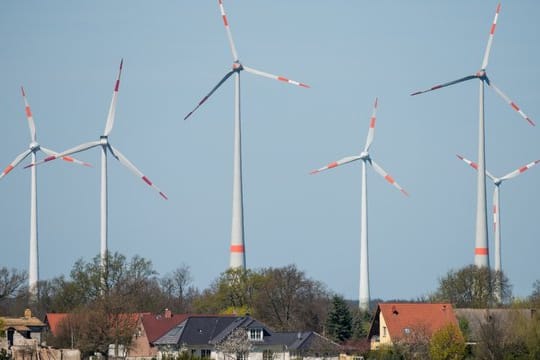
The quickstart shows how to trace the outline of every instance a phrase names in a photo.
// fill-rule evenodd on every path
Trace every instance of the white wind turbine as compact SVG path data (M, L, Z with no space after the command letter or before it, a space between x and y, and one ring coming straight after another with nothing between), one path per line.
M485 137L484 114L484 83L490 87L505 101L526 120L532 125L535 123L507 96L488 78L486 71L487 66L501 4L499 3L497 7L495 16L491 27L487 45L485 51L481 68L477 73L452 81L442 84L434 86L429 89L412 93L412 96L428 92L469 80L476 79L480 80L479 85L479 119L478 142L478 160L477 185L477 201L476 224L475 251L475 265L479 267L484 266L489 267L487 224L487 208L486 191L485 168Z
M96 147L101 147L101 192L100 213L101 219L100 234L101 248L100 246L101 266L105 266L106 257L108 249L108 217L107 212L108 208L107 173L107 157L108 151L117 160L136 176L142 179L145 183L153 188L165 199L168 197L139 170L117 149L111 145L108 138L110 134L114 124L116 106L120 82L120 79L123 63L122 59L119 69L108 114L107 120L104 132L99 140L81 144L56 155L52 155L37 163L38 164L50 161L68 155L87 150Z
M31 194L30 217L30 233L29 256L29 269L28 273L29 287L30 294L35 297L37 294L37 284L39 280L38 240L38 230L37 226L38 221L37 208L37 169L32 166L31 175ZM0 175L0 180L9 173L30 154L32 163L36 163L36 153L41 150L50 157L58 153L42 146L37 142L36 129L32 112L23 87L21 87L22 96L24 100L26 117L28 121L31 141L27 150L18 155L4 170ZM90 166L89 164L78 160L68 156L63 156L63 161L72 162L86 166Z
M486 170L486 175L494 182L493 207L494 242L495 246L495 271L502 271L501 260L501 242L500 219L500 185L505 181L514 178L518 176L540 162L540 160L535 160L499 178L493 176L490 172ZM459 155L456 156L474 169L478 171L478 164Z
M363 310L369 310L370 295L369 280L368 247L367 198L367 182L366 165L369 164L381 176L408 197L408 193L384 170L371 158L369 150L374 138L376 119L376 114L378 103L376 98L372 114L370 120L370 124L364 149L359 155L349 156L331 163L321 168L312 171L311 174L315 174L325 170L358 160L362 160L362 187L361 194L362 198L361 207L361 231L360 254L360 272L359 295L359 307Z
M290 84L308 88L308 85L286 78L282 76L278 76L257 70L244 65L239 60L222 0L218 0L219 5L223 21L227 34L230 48L232 53L233 61L232 70L225 75L198 104L194 109L185 116L184 120L190 117L231 75L235 74L235 95L234 106L235 110L234 125L234 160L232 220L230 254L230 268L240 268L245 269L245 246L244 235L243 212L242 175L241 131L240 96L240 72L244 70L249 73L285 82Z

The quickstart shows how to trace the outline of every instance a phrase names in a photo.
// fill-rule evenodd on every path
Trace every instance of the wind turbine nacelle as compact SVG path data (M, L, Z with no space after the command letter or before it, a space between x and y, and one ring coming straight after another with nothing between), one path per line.
M34 152L38 151L40 149L40 145L37 142L33 141L29 144L29 149Z

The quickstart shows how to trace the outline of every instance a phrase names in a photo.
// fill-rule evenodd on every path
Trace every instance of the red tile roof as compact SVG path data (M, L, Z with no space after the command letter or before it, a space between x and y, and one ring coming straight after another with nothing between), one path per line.
M57 336L58 334L60 325L62 321L70 315L69 313L47 313L44 321L48 326L53 336ZM130 313L128 314L121 314L117 319L121 321L128 321L136 323L141 316L149 315L151 313Z
M144 314L142 317L142 321L146 334L149 343L152 344L158 339L174 327L182 322L188 318L190 314L171 314L170 318L162 315Z
M54 336L58 335L59 325L63 319L65 319L68 315L68 313L47 313L44 321L48 326L53 336Z
M447 303L379 303L376 315L382 314L386 323L388 332L392 340L399 338L405 334L407 328L412 330L421 328L429 336L446 325L451 324L458 326L458 322L455 315L451 304Z

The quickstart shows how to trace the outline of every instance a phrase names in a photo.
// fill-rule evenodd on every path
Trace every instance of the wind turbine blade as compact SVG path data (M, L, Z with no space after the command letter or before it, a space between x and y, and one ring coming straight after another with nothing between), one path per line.
M468 164L471 167L476 170L478 170L478 164L458 154L456 156L461 160ZM496 179L490 172L486 170L486 175L493 181L497 180Z
M231 71L227 73L209 93L205 96L203 98L193 110L187 114L184 118L184 120L188 119L200 106L204 104L213 93L235 72L235 70L231 70Z
M93 167L92 166L90 163L84 162L72 157L68 156L63 156L62 159L63 160L67 162L71 162L77 164L89 167ZM58 152L51 150L42 146L39 148L48 155L50 156L54 155L58 155Z
M409 196L408 192L401 187L394 179L392 176L391 176L375 162L371 159L371 164L375 171L380 175L387 181L405 195Z
M535 165L540 162L540 160L536 160L534 161L529 163L501 177L501 180L507 180L516 177L529 169Z
M488 41L484 55L484 56L481 69L485 70L487 66L493 40L496 27L499 14L501 6L500 2L497 7L495 16L492 24L490 30Z
M475 75L470 75L456 80L434 86L430 88L425 90L417 91L409 95L413 96L440 89L449 86L462 82L477 78L479 76Z
M32 149L27 149L22 153L17 156L3 171L0 175L0 179L1 179L10 172L25 158L31 153L32 153Z
M529 122L530 125L535 126L535 125L534 121L525 114L519 107L516 103L512 101L512 100L490 81L487 81L488 85L505 101L517 112L519 113L519 115Z
M234 42L230 28L226 13L223 4L222 0L218 0L219 5L223 21L227 34L229 43L234 61L238 61L238 57Z
M248 72L257 75L284 82L294 85L306 88L310 88L310 86L304 83L301 83L297 81L289 79L285 77L271 74L251 68L244 65L243 64L243 69Z
M21 86L21 90L22 94L24 100L26 117L27 117L31 137L31 141L34 142L36 141L36 130L35 123L33 117L25 92L24 87Z
M145 183L153 188L158 192L160 196L167 200L169 198L155 185L139 170L119 151L111 145L109 143L109 147L113 156L123 165L127 168L134 174L138 177L142 179Z
M378 98L376 98L375 101L373 108L372 115L370 119L370 124L367 136L366 144L365 145L364 152L368 151L373 141L375 132L376 118L376 114L378 106Z
M120 64L118 73L114 88L111 102L108 114L106 125L104 132L104 136L108 136L112 130L114 124L116 107L117 100L120 83L120 79L123 65L123 58Z
M349 156L336 161L331 163L326 166L314 170L309 173L311 174L315 174L328 169L334 168L341 165L355 161L361 159L361 157L357 155L358 156Z
M60 153L51 155L38 162L30 164L24 167L26 168L43 164L43 163L58 159L59 158L63 158L69 155L79 152L87 150L96 146L102 145L100 140L96 141L95 141L79 145L67 150Z

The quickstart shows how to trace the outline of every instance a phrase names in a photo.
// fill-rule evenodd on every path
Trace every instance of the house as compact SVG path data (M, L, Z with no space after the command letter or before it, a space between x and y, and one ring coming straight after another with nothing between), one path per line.
M135 327L132 342L126 354L126 350L123 345L119 345L115 346L114 344L109 345L109 356L113 357L117 356L141 359L145 358L150 359L155 356L157 352L152 348L147 339L145 329L142 323L142 319L146 316L150 316L150 313L135 313L131 314L122 314L110 319L111 326L131 326ZM69 313L47 313L44 320L46 327L46 333L55 337L61 335L63 330L67 330L66 325L69 326L65 321L69 319ZM65 352L67 350L61 349Z
M67 318L68 314L66 313L47 313L44 319L44 322L46 326L46 332L51 334L52 336L56 336L60 333L60 329L62 321Z
M44 330L46 325L40 320L32 315L31 309L26 309L24 313L23 317L2 317L3 323L3 327L0 331L6 340L5 345L8 349L19 346L36 348L42 341L42 333Z
M288 360L299 357L306 359L337 359L340 351L340 346L326 338L312 331L302 332L274 332L262 323L249 316L190 316L183 322L177 325L154 343L159 350L159 357L166 355L177 355L182 352L187 352L193 356L218 360L234 359L239 360Z
M433 333L447 325L452 324L458 327L458 322L451 304L447 303L379 303L369 331L368 337L371 345L371 349L375 350L382 346L391 346L398 341L413 341L416 339L425 338L429 339Z
M481 340L481 328L491 321L498 322L501 327L508 328L510 324L521 318L521 319L532 320L536 314L536 309L482 309L463 308L459 309L455 309L455 314L459 321L464 323L464 336L468 344L475 344Z

